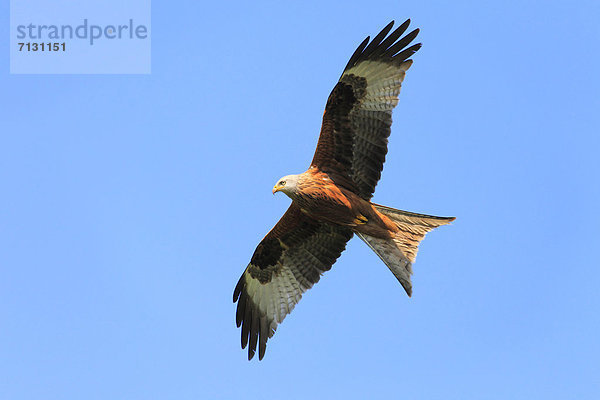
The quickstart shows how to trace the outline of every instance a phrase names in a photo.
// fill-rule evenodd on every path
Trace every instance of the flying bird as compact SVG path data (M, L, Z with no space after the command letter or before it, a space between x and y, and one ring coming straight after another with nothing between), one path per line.
M282 192L292 199L291 205L275 226L258 245L247 267L235 287L232 301L237 302L236 323L241 329L241 346L248 349L248 360L252 359L258 345L259 359L264 358L267 340L273 336L277 327L293 309L305 292L318 282L322 274L329 270L344 250L347 243L355 233L378 255L398 280L408 295L412 294L411 274L419 244L428 231L452 221L454 217L439 217L403 211L370 202L383 168L392 121L392 111L398 102L398 97L405 74L414 61L408 59L421 47L420 43L409 46L419 33L418 28L402 37L411 22L407 20L391 33L394 22L389 23L372 41L368 36L356 49L328 98L315 154L307 171L297 175L287 175L277 181L272 193Z

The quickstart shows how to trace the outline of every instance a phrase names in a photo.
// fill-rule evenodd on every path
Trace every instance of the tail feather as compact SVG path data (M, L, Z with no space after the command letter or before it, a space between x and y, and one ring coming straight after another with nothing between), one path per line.
M439 217L421 214L413 213L375 204L373 204L377 211L386 216L397 226L398 230L391 239L383 239L359 233L357 234L382 260L388 267L402 285L409 296L412 294L412 285L410 276L412 275L412 264L415 261L419 244L427 232L439 226L448 224L456 218L452 217Z
M357 232L357 236L365 242L379 257L387 266L404 288L409 297L412 295L412 285L410 277L412 273L412 264L408 258L404 255L391 239L384 239L378 238Z

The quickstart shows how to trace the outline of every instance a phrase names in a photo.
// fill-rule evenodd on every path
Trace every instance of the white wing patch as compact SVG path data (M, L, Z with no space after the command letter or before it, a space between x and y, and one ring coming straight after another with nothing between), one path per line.
M398 103L398 97L405 74L412 64L412 60L405 61L399 66L378 61L371 61L367 60L362 62L345 72L343 76L352 74L356 76L364 77L367 81L366 96L362 99L360 108L364 110L375 111L386 111L391 112Z

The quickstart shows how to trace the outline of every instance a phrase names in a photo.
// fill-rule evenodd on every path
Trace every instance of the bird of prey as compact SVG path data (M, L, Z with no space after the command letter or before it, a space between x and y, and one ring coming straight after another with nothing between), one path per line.
M413 63L409 58L421 47L421 43L408 46L419 33L416 29L402 37L410 23L408 19L391 33L394 20L371 40L367 37L354 52L327 100L316 151L307 171L297 175L287 175L277 181L272 193L282 192L292 199L292 203L284 215L259 244L234 290L233 301L237 302L236 323L241 329L241 348L248 346L248 360L252 359L258 346L260 360L265 354L267 340L273 336L277 327L292 310L306 291L319 281L321 274L329 270L344 250L354 233L374 251L393 273L410 297L412 292L411 275L419 244L428 231L452 221L454 217L439 217L403 211L370 202L383 168L392 121L392 111L398 102L398 95L406 72Z

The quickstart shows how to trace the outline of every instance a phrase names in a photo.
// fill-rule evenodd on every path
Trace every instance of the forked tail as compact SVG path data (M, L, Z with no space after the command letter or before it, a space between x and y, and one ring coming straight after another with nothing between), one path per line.
M398 230L391 239L382 239L359 233L357 234L380 258L388 267L402 285L409 296L411 296L412 292L411 276L412 272L412 264L415 260L419 244L427 232L439 226L448 224L456 218L452 217L440 217L414 213L395 209L389 207L373 204L377 211L386 216L396 224Z

